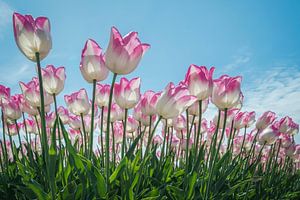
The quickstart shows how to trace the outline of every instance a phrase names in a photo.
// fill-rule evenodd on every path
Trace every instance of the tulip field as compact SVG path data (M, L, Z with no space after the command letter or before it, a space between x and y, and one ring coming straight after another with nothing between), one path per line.
M148 90L141 94L141 77L129 80L125 77L137 68L142 57L150 49L150 45L140 41L137 32L131 32L123 36L116 27L112 27L108 47L104 50L92 39L87 40L81 54L80 71L85 81L91 85L87 88L73 88L73 93L65 95L64 91L67 69L62 66L53 66L44 60L52 49L52 38L49 18L14 13L12 17L14 34L16 45L26 58L32 61L36 67L36 76L26 83L21 80L15 80L20 86L20 94L11 94L10 88L0 84L1 127L0 148L0 199L124 199L142 199L146 200L161 199L300 199L300 145L295 142L295 136L299 131L299 125L290 116L280 117L272 111L267 111L257 117L255 111L243 111L244 96L241 89L242 77L225 75L214 77L215 67L209 68L192 64L182 77L182 81L176 84L171 82L159 91ZM214 118L210 119L203 117L209 105L213 106L216 112ZM101 83L112 74L112 81L110 85ZM57 99L63 99L65 104L59 105Z

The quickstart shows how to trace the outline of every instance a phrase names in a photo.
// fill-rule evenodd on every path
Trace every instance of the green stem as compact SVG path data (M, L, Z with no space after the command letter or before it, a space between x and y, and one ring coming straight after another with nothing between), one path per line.
M35 54L36 58L38 73L39 85L40 99L41 103L40 108L41 114L40 112L41 122L41 129L42 145L42 149L45 160L46 166L49 166L48 165L49 157L48 153L49 154L48 150L49 150L47 139L46 130L45 113L44 94L42 76L41 69L39 52L36 52ZM47 174L49 171L48 167L47 168Z
M122 147L121 156L121 160L124 156L126 143L126 131L127 121L128 109L125 109L125 117L123 131L123 138Z
M100 130L100 135L101 139L100 141L101 145L100 143L101 147L101 160L103 167L104 165L104 150L103 143L104 145L103 140L103 118L104 110L104 106L102 106L101 111L101 115Z
M89 151L88 158L91 159L93 151L93 142L94 136L93 138L94 126L94 119L95 105L94 107L95 103L95 99L96 85L96 81L94 78L93 83L93 90L92 99L92 103L91 124L90 136L89 141Z
M80 115L82 123L82 126L84 138L83 142L84 148L84 155L86 156L87 151L87 147L86 143L87 135L84 122L83 114L81 113Z
M110 116L113 94L114 85L116 80L117 75L118 74L114 73L111 86L109 98L108 111L107 119L107 123L106 138L105 137L106 142L105 145L106 149L105 153L105 157L106 167L105 165L106 173L106 187L108 192L109 190L110 185L109 182L110 173L109 164L109 142L110 124Z
M5 128L4 123L5 125L4 118L4 114L2 108L1 110L1 114L2 126L2 130L4 145L5 156L6 164L8 164L8 157L6 143Z
M199 136L201 133L202 117L202 100L199 101L199 107L198 105L199 109L199 113L198 126L196 141L195 152L195 157L197 157L198 149L199 140Z
M24 157L24 151L23 153L22 143L20 135L19 128L17 122L17 120L15 120L15 123L17 131L19 142L19 147L21 151L22 157Z

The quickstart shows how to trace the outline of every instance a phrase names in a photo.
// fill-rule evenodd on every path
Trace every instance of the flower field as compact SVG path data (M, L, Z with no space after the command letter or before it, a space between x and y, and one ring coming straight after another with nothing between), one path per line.
M181 82L175 84L171 82L158 92L150 90L141 93L141 78L137 77L130 80L125 77L138 67L140 61L150 48L149 44L141 42L137 32L131 32L123 36L116 27L112 27L108 46L104 51L94 39L88 39L83 47L79 67L84 80L90 84L90 88L73 88L74 92L70 94L63 93L67 72L65 67L51 65L44 60L52 50L51 26L48 18L14 13L12 17L14 34L16 45L25 57L32 61L36 67L37 76L25 84L19 79L20 94L11 94L10 88L0 84L1 125L0 156L0 199L141 199L300 199L300 145L296 144L294 136L299 133L299 125L289 115L282 118L270 110L257 117L255 111L243 111L244 96L241 89L242 77L225 75L215 78L213 73L218 69L191 64ZM218 111L211 120L203 117L209 105L213 105ZM111 85L102 83L110 74L113 75ZM65 105L58 105L58 98L64 99ZM88 90L92 95L88 97Z

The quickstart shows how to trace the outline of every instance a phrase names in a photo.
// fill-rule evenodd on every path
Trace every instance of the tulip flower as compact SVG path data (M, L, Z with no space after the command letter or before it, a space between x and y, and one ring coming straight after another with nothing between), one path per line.
M278 129L273 125L272 125L268 127L263 130L262 131L259 135L259 136L258 140L259 144L264 145L262 144L270 145L274 144L278 138L280 134L279 133Z
M5 86L0 84L0 105L1 107L1 102L2 98L4 98L9 99L10 97L10 88L6 87Z
M154 123L156 119L156 115L147 115L142 114L141 117L141 123L145 126L150 126L150 116L151 116L152 125L151 123L152 126L153 124Z
M210 96L212 92L213 82L212 78L213 74L215 68L213 66L208 72L208 69L204 66L198 67L200 66L194 65L192 64L189 68L185 77L184 83L187 85L191 95L192 95L196 96L198 100L202 100L206 99Z
M213 86L212 97L212 102L221 110L229 109L234 107L239 103L241 95L241 89L240 87L242 78L240 76L234 77L230 77L226 75L222 75L219 79L214 80Z
M38 79L34 77L30 82L26 84L22 82L19 83L23 94L26 101L32 106L36 108L39 107L41 107L40 90L39 86ZM45 106L50 105L53 101L53 97L48 94L49 93L44 92Z
M21 118L22 114L21 113L20 106L20 102L16 97L15 99L13 95L10 99L2 98L2 107L5 118L6 117L12 120L16 120L20 118Z
M118 104L114 103L112 103L111 108L111 114L110 121L113 122L120 120L123 120L125 116L124 115L124 110L119 107ZM108 111L108 107L104 107L103 114L103 119L107 119Z
M121 74L123 75L131 73L135 69L139 63L143 55L150 46L149 44L142 44L138 38L138 32L129 32L126 36L122 37L118 30L112 26L110 39L108 47L105 56L106 64L109 70L116 74Z
M161 145L163 142L163 140L161 136L159 135L155 135L153 138L153 144L155 145L158 144L156 145Z
M96 86L95 99L95 103L100 107L108 107L109 99L110 89L110 85L106 84L97 84Z
M135 78L131 80L130 81L125 78L121 78L120 83L115 83L114 87L114 98L116 102L121 108L126 109L130 109L134 107L138 102L140 98L141 94L140 93L140 78Z
M189 91L185 86L181 85L175 87L173 83L169 83L166 87L164 92L162 93L157 102L156 109L157 113L161 116L166 119L176 117L184 111L196 101L197 99L194 95L190 95Z
M158 99L161 94L162 93L155 93L154 91L148 90L143 95L141 99L141 110L144 115L155 115L156 113L156 106Z
M126 128L126 130L128 133L132 133L136 131L138 127L139 123L138 125L138 121L131 116L128 116Z
M35 124L34 120L26 119L25 121L28 134L29 133L38 134L38 129L36 123ZM22 127L25 128L25 126Z
M39 53L40 60L44 59L48 54L52 46L52 42L50 32L50 23L47 17L39 17L35 19L30 15L22 15L18 13L13 13L13 23L15 40L18 47L23 54L30 60L36 62L36 53Z
M60 118L63 124L67 124L69 120L69 111L65 108L63 106L59 106L61 107L58 107L57 111Z
M71 128L77 130L81 129L82 124L80 119L79 116L73 115L69 115L69 119L68 123Z
M56 68L52 65L47 65L45 69L41 69L43 80L43 86L46 92L52 95L54 94L57 95L63 90L64 86L65 79L66 77L65 73L65 69L64 67L60 67Z
M260 130L264 129L273 123L276 118L276 114L274 112L268 111L266 112L264 112L258 119L256 123L256 127L259 131Z
M134 119L140 122L141 120L142 115L141 106L141 102L140 100L136 106L135 106L133 110L133 114L132 114Z
M88 98L87 93L85 89L81 89L77 92L75 92L70 95L65 95L64 98L67 106L70 112L78 116L88 114L91 105L90 104Z
M294 135L298 133L299 131L299 124L296 124L293 120L293 119L287 116L283 118L278 122L278 124L277 125L280 132L282 133L286 133L292 135Z
M239 129L251 126L255 121L255 113L254 111L252 112L240 112L235 115L234 120L234 127L235 129Z
M105 64L105 59L101 48L94 40L90 39L86 41L84 48L82 51L81 57L80 68L81 73L86 81L92 84L94 80L97 81L101 81L107 78L108 74L108 70Z
M179 132L184 129L186 129L186 125L187 125L185 117L182 115L180 115L172 120L174 129Z

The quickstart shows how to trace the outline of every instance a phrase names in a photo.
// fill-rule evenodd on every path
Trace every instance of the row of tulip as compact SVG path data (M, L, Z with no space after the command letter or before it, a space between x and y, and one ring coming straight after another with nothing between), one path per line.
M299 131L299 125L287 116L277 120L277 115L269 110L256 119L255 112L241 112L244 97L241 90L242 76L232 77L224 75L217 79L213 79L214 67L208 69L204 66L191 65L182 81L176 85L170 82L162 92L147 91L142 95L140 91L141 78L127 79L123 77L116 83L117 76L131 73L138 65L143 55L151 47L139 40L137 32L131 32L123 37L116 28L112 26L109 44L105 52L93 39L87 40L81 54L80 70L84 79L92 85L92 96L90 100L85 88L63 97L67 107L57 106L57 98L64 88L66 73L65 67L55 67L51 64L42 69L40 61L46 58L52 47L49 20L43 16L35 19L31 16L14 13L13 20L15 39L20 51L30 60L36 63L38 76L27 83L20 82L21 94L10 95L10 88L0 85L0 92L3 132L0 151L1 157L1 172L13 177L26 166L36 162L45 167L44 176L27 179L23 173L22 184L31 189L38 198L64 199L61 195L63 190L71 181L69 165L78 176L81 184L82 198L100 197L104 199L117 194L125 199L142 198L141 191L150 186L144 179L149 171L151 167L150 160L157 159L159 164L152 169L165 175L164 169L169 161L171 171L179 172L182 168L186 175L181 174L184 180L180 187L187 192L187 199L197 198L206 199L215 197L216 179L222 171L225 171L238 163L238 171L242 171L241 179L246 179L251 167L253 174L273 175L266 181L271 183L277 173L284 171L292 176L300 167L300 145L295 143L294 137ZM210 102L218 108L218 113L209 123L203 116ZM93 179L81 177L84 172L79 170L81 165L96 177L96 184L100 185L95 192L91 192ZM207 177L204 183L199 184L199 192L194 191L196 182L200 177L199 173ZM109 71L113 73L112 85L99 83L108 77ZM113 184L118 173L122 173L118 181L122 184L132 186L122 190L122 185ZM48 193L46 188L50 188L49 195L41 195L41 191ZM37 186L38 179L45 183ZM246 182L244 186L248 188L252 185ZM139 168L133 170L132 163ZM224 162L220 169L220 161ZM130 176L130 170L135 171ZM226 179L231 175L226 173ZM94 136L98 132L98 139ZM56 178L62 176L58 182ZM50 108L54 103L54 109ZM125 164L126 170L122 170ZM16 166L13 170L10 166Z

